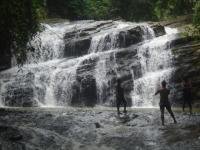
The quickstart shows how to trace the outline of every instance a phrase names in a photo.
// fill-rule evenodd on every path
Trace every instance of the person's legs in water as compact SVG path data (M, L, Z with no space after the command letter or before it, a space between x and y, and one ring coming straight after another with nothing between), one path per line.
M161 117L162 125L164 125L164 109L165 109L164 105L160 105Z
M123 99L124 111L124 113L127 113L126 107L127 105L127 103L125 99Z
M182 106L183 112L184 112L186 100L185 96L184 95L183 102L183 108Z
M186 99L189 106L190 114L192 114L192 102L191 93L188 93L187 97L186 98L188 99Z
M192 114L192 107L191 100L188 100L188 104L190 109L190 114Z
M177 122L173 113L171 109L171 107L169 103L167 106L166 104L166 108L170 114L173 119L175 124L177 123Z
M190 114L192 114L192 108L191 99L189 95L188 96L184 96L183 110L184 112L184 110L186 102L189 106Z
M121 100L117 100L117 110L118 116L120 114L120 110Z

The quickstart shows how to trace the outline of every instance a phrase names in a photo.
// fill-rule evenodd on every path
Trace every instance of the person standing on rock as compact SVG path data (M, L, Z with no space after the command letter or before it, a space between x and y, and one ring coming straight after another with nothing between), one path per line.
M124 90L121 85L121 79L117 79L117 83L116 96L117 110L119 116L120 112L120 105L123 104L124 108L124 113L127 113L126 107L127 105L127 103L124 96Z
M164 125L164 109L166 108L170 114L174 121L174 123L178 123L177 122L171 109L171 106L169 100L168 101L168 96L170 92L170 90L166 88L166 83L167 85L166 81L162 81L162 88L155 93L156 96L159 92L160 96L160 105L161 117L162 125Z
M192 114L192 98L191 94L192 96L191 91L192 86L191 83L188 78L184 78L182 83L183 91L183 113L184 111L186 102L187 103L188 103L190 110L190 114Z

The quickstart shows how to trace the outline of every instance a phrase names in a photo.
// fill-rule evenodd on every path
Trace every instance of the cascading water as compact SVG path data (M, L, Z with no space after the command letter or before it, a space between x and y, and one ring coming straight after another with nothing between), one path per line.
M170 49L170 42L176 38L176 29L165 28L166 34L157 38L152 27L145 23L137 24L128 22L114 21L79 21L74 23L67 22L48 25L44 23L45 30L39 34L31 43L36 52L29 54L27 63L19 73L17 67L15 67L0 73L0 101L3 106L46 106L51 107L73 105L93 105L97 104L110 106L115 104L116 80L119 77L123 79L123 85L129 105L136 107L152 107L158 105L153 95L162 79L168 80L173 69L172 64L172 55Z
M141 78L134 80L134 89L132 94L133 106L134 107L153 107L158 106L158 102L159 102L158 98L155 97L154 94L159 87L162 80L167 80L165 81L169 82L171 75L173 71L173 65L172 63L173 57L172 53L170 49L170 42L171 40L176 38L176 33L178 33L179 32L175 29L165 28L166 32L166 35L159 37L147 42L144 44L138 47L138 55L139 55L142 68L142 74L143 74Z

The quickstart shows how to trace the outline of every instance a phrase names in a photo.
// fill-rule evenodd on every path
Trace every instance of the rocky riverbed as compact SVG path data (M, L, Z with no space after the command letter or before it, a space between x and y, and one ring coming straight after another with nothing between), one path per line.
M165 114L165 119L166 125L161 127L160 117L160 113L158 109L129 109L128 114L118 117L116 114L116 110L111 108L103 108L98 107L96 108L4 108L0 109L0 149L4 150L78 150L138 150L142 149L149 150L157 150L161 149L168 150L195 150L200 149L200 113L196 112L191 116L186 113L182 113L178 110L175 111L175 115L179 124L174 124L168 113Z

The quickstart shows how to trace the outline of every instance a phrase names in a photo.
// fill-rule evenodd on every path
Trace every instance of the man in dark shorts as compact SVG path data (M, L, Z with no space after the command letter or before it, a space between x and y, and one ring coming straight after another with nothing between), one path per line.
M156 96L159 92L160 96L160 105L161 117L162 125L164 125L164 109L166 108L170 114L174 121L174 123L178 123L177 122L171 109L171 107L170 103L168 99L168 96L170 92L170 90L166 88L166 81L162 81L162 89L158 90L155 94Z
M190 110L190 114L192 114L192 97L191 90L192 86L191 83L188 78L184 78L182 83L183 91L183 113L184 111L186 102L187 103L188 103Z
M123 104L124 106L124 113L127 113L126 109L127 103L124 96L124 90L121 86L121 80L119 79L117 79L117 83L116 96L117 110L119 116L120 112L120 105Z

